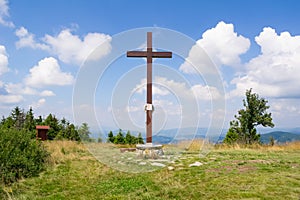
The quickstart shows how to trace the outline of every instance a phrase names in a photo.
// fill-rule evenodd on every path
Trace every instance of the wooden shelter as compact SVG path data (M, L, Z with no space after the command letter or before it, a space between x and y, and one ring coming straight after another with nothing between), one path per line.
M48 126L36 125L36 137L37 139L41 139L42 141L47 140L47 135L48 131L50 128L50 126Z

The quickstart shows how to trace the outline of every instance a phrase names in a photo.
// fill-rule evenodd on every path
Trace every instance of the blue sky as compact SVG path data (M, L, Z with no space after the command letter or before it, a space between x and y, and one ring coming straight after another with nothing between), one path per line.
M81 64L86 60L90 52L107 40L107 46L102 46L98 59L102 59L111 52L110 46L116 35L135 28L158 27L169 29L183 34L197 42L210 58L219 72L223 83L224 91L220 91L212 85L207 85L206 79L192 73L185 64L187 60L199 64L199 52L193 50L191 45L184 57L176 55L170 60L154 60L158 64L168 65L167 70L176 72L174 76L165 78L160 70L154 72L157 83L154 96L158 129L176 127L181 120L183 111L179 109L182 103L178 102L178 94L172 96L170 81L174 78L172 85L178 89L182 80L176 77L176 73L189 80L190 85L182 90L194 91L200 109L199 118L201 127L210 125L213 101L203 97L207 91L214 97L223 96L226 102L226 108L217 111L225 114L225 127L241 107L245 89L251 88L261 96L268 99L274 122L277 127L299 127L300 106L299 102L300 94L300 62L298 58L300 54L300 4L297 0L275 1L239 1L235 0L223 1L157 1L95 1L72 0L68 1L52 0L14 1L0 0L0 114L6 117L15 106L19 106L27 110L31 105L36 115L46 116L50 112L60 117L64 116L73 122L73 91ZM105 76L101 77L95 92L95 106L86 110L96 114L97 122L108 127L121 126L122 113L128 113L136 128L143 128L144 113L143 109L144 93L142 76L132 84L130 99L126 99L127 105L121 110L113 98L121 98L112 91L118 89L118 83L127 83L126 78L131 69L143 64L145 60L130 60L121 56L108 68ZM85 120L95 127L95 121L89 121L88 111L79 121ZM136 74L144 74L137 69ZM197 98L198 93L202 98ZM143 107L139 111L138 106Z

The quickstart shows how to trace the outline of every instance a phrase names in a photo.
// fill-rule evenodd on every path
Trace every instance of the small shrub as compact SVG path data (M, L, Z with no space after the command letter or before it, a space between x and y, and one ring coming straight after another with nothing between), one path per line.
M270 136L269 141L270 141L269 144L270 146L274 146L275 142L275 141L274 137Z
M31 138L31 134L27 131L23 130L17 130L12 128L10 129L0 129L0 182L5 184L9 184L14 182L22 178L30 177L38 175L44 168L46 160L49 154L44 148L41 142Z
M61 151L65 156L66 152L65 150L63 146L61 149Z

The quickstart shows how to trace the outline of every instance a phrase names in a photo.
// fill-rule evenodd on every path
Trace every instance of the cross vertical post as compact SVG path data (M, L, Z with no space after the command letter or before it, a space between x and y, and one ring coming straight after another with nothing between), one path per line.
M152 143L152 114L153 110L152 99L152 58L172 58L172 52L153 52L152 49L152 32L147 32L147 51L127 51L127 57L146 57L147 59L147 90L146 95L147 93L146 100L146 104L147 102L146 109L146 143Z
M148 105L152 105L152 32L147 32L147 103ZM146 109L146 143L152 143L152 114L153 108L149 109Z

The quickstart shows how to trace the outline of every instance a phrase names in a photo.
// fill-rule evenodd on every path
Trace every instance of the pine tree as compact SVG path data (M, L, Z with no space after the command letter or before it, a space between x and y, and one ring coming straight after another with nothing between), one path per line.
M89 130L88 124L86 123L82 123L82 124L79 129L78 131L79 135L83 142L84 141L90 141L90 137L89 136L91 133Z
M125 138L124 137L121 129L119 129L119 131L114 140L114 144L125 144Z
M50 128L48 132L48 138L49 140L53 140L61 130L59 126L59 123L57 118L51 114L49 114L46 119L45 118L44 124L50 126Z
M25 120L24 127L26 130L33 131L35 130L36 123L35 122L33 111L31 107L30 108L26 115Z
M125 143L128 144L133 144L133 136L131 135L129 130L128 130L125 137Z
M24 110L21 110L18 106L14 108L11 113L12 118L14 122L14 127L19 130L23 128L25 120L25 117Z
M107 142L112 143L114 143L115 138L112 131L111 130L108 134Z
M139 144L144 144L144 141L142 137L141 133L139 133L137 139L136 143Z
M260 134L257 133L256 126L261 125L265 127L269 126L270 127L274 127L272 120L271 113L268 113L269 106L267 105L268 101L263 98L259 98L259 94L252 93L252 89L246 91L246 99L243 100L243 104L245 108L238 111L238 115L235 115L236 120L231 121L229 130L224 140L224 142L229 144L237 142L244 144L251 144L257 142L259 142L260 138Z

